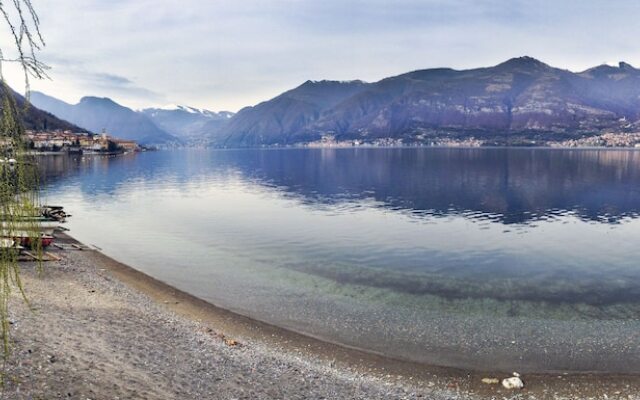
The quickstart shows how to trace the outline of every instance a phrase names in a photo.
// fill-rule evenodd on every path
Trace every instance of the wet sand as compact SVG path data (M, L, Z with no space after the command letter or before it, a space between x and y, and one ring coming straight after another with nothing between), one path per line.
M640 399L640 379L636 376L608 375L524 375L525 389L518 391L506 390L497 385L485 385L481 380L486 377L504 378L509 375L493 372L489 365L484 372L469 372L406 362L343 347L291 332L223 310L167 285L93 250L60 252L62 261L44 263L44 273L38 273L35 263L22 263L22 275L32 310L14 292L11 305L12 353L6 364L3 398L12 399L62 398L83 399L257 399L307 398L346 399L409 399L418 398L441 399L519 398L536 399L598 399L603 398ZM73 241L66 236L61 241Z

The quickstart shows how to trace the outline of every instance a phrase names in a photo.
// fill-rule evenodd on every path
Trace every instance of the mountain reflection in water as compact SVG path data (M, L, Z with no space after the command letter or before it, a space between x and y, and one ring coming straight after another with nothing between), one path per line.
M104 201L104 195L116 198L133 187L180 188L195 183L223 188L225 181L234 180L280 197L312 212L322 212L325 217L353 214L359 210L381 210L383 215L396 214L406 221L422 224L423 228L400 229L399 235L386 238L384 233L355 230L364 246L360 249L326 239L325 231L307 233L305 246L288 248L276 239L264 246L299 254L298 258L279 263L281 267L318 276L342 283L382 288L419 295L434 295L450 299L481 298L579 303L601 306L638 301L640 297L640 270L633 261L639 255L630 235L612 239L609 228L633 221L640 211L640 152L629 150L473 149L422 148L394 149L357 149L325 149L168 151L112 158L94 157L43 157L41 162L44 178L51 188L62 188L69 180L79 187L87 202ZM599 225L583 235L579 229L566 227L576 220ZM549 233L565 243L547 243L539 232L542 222ZM457 229L459 233L450 239L460 243L443 242L442 235ZM472 235L464 223L473 223L479 231ZM287 218L286 213L272 216L275 224ZM305 249L313 250L317 257L305 255Z

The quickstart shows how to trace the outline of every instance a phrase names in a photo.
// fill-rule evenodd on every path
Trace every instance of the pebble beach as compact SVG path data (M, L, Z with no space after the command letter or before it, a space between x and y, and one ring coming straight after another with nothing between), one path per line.
M446 370L386 359L381 356L365 354L283 331L225 312L156 281L93 250L59 252L62 260L44 263L41 271L34 262L21 264L21 273L30 307L23 300L17 290L13 293L10 306L12 351L5 364L2 399L419 399L504 399L597 399L604 398L639 399L640 382L635 376L548 376L524 376L524 389L508 390L485 380L507 377L503 374Z

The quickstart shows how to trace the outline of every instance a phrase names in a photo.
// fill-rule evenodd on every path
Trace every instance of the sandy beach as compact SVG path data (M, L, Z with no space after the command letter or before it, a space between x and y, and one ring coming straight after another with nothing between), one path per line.
M15 291L11 303L12 352L5 366L5 386L2 399L270 399L468 399L495 398L550 399L603 398L638 399L640 391L640 380L635 376L554 375L524 376L525 388L519 391L507 390L495 385L482 383L482 378L505 378L510 374L495 372L469 372L432 367L388 359L382 356L365 353L299 335L222 310L153 279L94 250L58 251L63 260L44 263L44 272L38 273L36 263L22 263L22 274L31 310Z

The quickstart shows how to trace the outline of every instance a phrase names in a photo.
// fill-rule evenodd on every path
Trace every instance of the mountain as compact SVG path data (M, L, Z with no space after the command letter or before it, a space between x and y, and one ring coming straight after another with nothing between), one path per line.
M299 142L315 138L315 134L308 132L308 128L326 112L336 106L343 101L364 91L369 85L361 81L338 82L334 81L308 81L298 87L282 94L271 100L259 104L253 107L243 108L220 129L214 140L221 145L244 146L270 145L274 144Z
M230 119L234 114L226 111L216 112L185 106L175 105L162 108L149 108L139 111L149 118L159 127L171 134L187 142L192 143L200 141L204 137L206 137L205 133L212 134Z
M34 105L47 111L59 117L85 127L96 133L105 131L116 137L138 141L142 144L166 144L179 143L179 139L156 126L147 116L120 105L108 98L88 97L83 97L78 104L72 105L42 93L33 91L31 95L31 101Z
M75 132L84 132L87 130L73 124L58 118L54 115L38 108L31 104L26 104L26 99L18 93L7 87L11 95L14 99L19 110L21 110L22 115L21 115L25 129L30 130L69 130ZM4 90L2 85L0 85L0 97L2 97ZM0 110L2 107L0 104Z
M241 110L222 128L213 141L215 145L229 147L303 143L329 137L338 140L359 140L367 142L388 138L411 142L427 142L439 137L463 138L467 137L488 138L498 143L522 139L557 139L578 137L610 131L620 132L640 124L640 71L623 61L617 66L603 65L578 73L552 67L530 56L511 59L492 67L463 70L444 68L420 70L384 79L375 83L326 81L308 82L268 101Z

